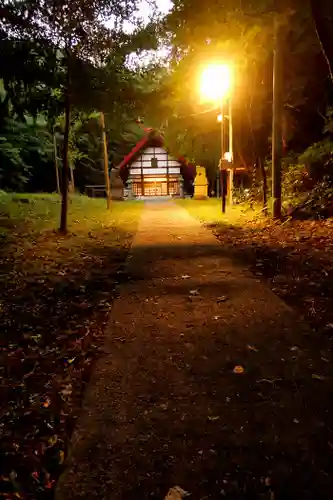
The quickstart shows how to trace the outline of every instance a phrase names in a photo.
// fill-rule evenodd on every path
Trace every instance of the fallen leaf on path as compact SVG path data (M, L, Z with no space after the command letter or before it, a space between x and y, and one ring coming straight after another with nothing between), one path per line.
M189 493L180 487L179 486L175 486L171 488L170 488L164 500L180 500L190 495Z
M194 290L190 290L190 295L195 296L199 295L199 291L195 289Z
M36 471L35 471L31 474L34 480L39 482L39 473Z
M50 437L48 441L51 446L53 446L57 443L58 439L58 437L59 436L55 435L51 437Z
M216 421L221 417L217 416L208 416L208 420L211 421Z
M244 368L240 365L236 365L233 370L233 372L237 374L241 374L244 373Z
M73 384L67 384L60 392L61 396L65 399L66 399L70 396L71 396L73 390L72 385Z
M41 406L45 408L48 408L50 406L51 402L51 401L47 396L45 399L44 397L44 401L42 398L41 402Z
M327 377L320 375L316 374L312 374L312 379L320 380L323 381L327 379Z
M217 301L218 303L225 302L229 299L228 298L227 296L221 296L217 298Z
M258 352L258 349L251 345L247 345L247 347L250 351L257 352Z
M284 379L279 378L275 379L270 379L262 378L264 379L257 380L256 383L260 383L264 382L266 383L273 384L278 381L282 381Z
M181 278L184 279L188 279L191 277L189 275L185 274L186 275L182 275Z

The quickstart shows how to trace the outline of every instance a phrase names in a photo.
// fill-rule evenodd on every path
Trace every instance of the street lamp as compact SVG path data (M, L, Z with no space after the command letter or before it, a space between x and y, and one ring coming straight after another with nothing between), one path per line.
M217 116L217 120L220 124L226 118L229 123L229 135L228 133L229 141L229 151L225 152L224 153L223 159L230 164L229 173L229 186L227 190L229 199L228 202L231 207L233 200L233 176L234 174L232 166L233 162L233 129L232 110L232 106L231 91L229 97L229 115L224 115L223 117L221 113Z
M222 189L222 211L225 212L226 193L227 189L226 175L226 171L223 167L223 161L226 160L232 162L233 158L232 139L232 114L231 97L232 75L232 71L230 66L225 64L210 64L205 67L202 72L200 86L200 91L203 99L218 102L220 109L220 113L218 120L221 124L221 155L220 170ZM229 151L228 158L225 157L224 132L224 100L227 95L229 95ZM230 195L230 202L232 199L232 176L232 171L230 168L230 187L229 191Z
M202 72L200 89L202 97L208 100L212 100L217 101L223 99L227 95L230 90L232 81L232 74L230 66L223 64L210 64L205 66Z

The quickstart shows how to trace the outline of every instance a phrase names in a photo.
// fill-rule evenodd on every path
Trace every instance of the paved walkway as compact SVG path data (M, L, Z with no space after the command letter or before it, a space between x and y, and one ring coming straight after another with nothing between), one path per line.
M183 209L170 202L165 204L146 204L126 269L127 280L120 286L119 296L114 304L106 337L103 355L97 364L85 398L83 413L73 440L72 452L58 490L58 500L82 498L115 499L163 499L168 488L177 484L191 492L192 499L243 498L244 491L265 492L263 498L272 498L269 485L277 479L294 498L312 498L299 495L306 481L320 481L311 470L312 458L305 457L304 450L310 447L316 431L309 420L310 436L298 430L297 422L306 420L308 406L316 403L316 390L311 379L313 367L308 366L308 356L299 355L296 345L307 340L308 330L298 323L295 314L262 283L232 261L210 231L204 228ZM304 373L309 383L304 384Z

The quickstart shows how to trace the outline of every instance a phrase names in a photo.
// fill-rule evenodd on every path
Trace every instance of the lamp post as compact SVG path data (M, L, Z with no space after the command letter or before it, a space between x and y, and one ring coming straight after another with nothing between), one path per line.
M224 136L224 118L227 118L224 114L223 99L221 102L220 109L220 113L218 116L218 120L221 124L221 157L226 161L230 163L228 182L229 185L224 187L228 195L228 201L229 205L232 205L233 201L232 193L233 189L233 131L232 108L232 102L231 91L229 94L229 113L227 117L229 122L229 131L228 135L229 141L229 151L225 153ZM224 177L224 183L227 184L227 180ZM223 167L223 163L220 168L221 170ZM223 173L222 176L227 177Z
M229 175L229 187L228 191L229 195L229 205L232 206L233 202L233 178L234 174L233 165L234 158L233 149L233 127L232 104L232 93L230 90L229 97L229 160L230 164Z
M225 148L224 141L224 107L223 98L221 98L220 106L221 116L221 161L219 166L220 172L221 199L222 203L222 212L225 213L226 209L226 202L227 186L226 171L224 167Z
M221 158L219 164L222 201L222 211L224 214L226 207L227 183L227 171L224 167L225 155L224 126L224 99L229 93L229 145L230 161L232 162L233 155L232 148L232 127L231 100L230 91L232 79L231 68L225 64L213 64L205 67L201 77L201 95L208 100L219 102L220 111L221 135ZM231 172L228 181L232 181Z

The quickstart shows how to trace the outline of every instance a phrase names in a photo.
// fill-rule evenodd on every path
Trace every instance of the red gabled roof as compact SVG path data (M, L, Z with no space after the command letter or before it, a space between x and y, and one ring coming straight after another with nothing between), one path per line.
M120 170L126 166L133 161L137 153L138 153L148 144L149 140L149 136L148 134L142 138L134 147L130 152L131 153L127 154L119 165Z
M136 158L144 148L152 144L156 145L157 143L162 146L164 142L163 137L159 135L152 136L153 129L144 129L148 133L142 138L138 142L128 154L124 158L118 166L121 176L127 176L124 171L125 167L128 167ZM178 157L178 161L185 167L185 171L183 171L183 176L194 179L195 175L195 165L188 163L186 159L182 157ZM123 170L123 175L121 175Z

